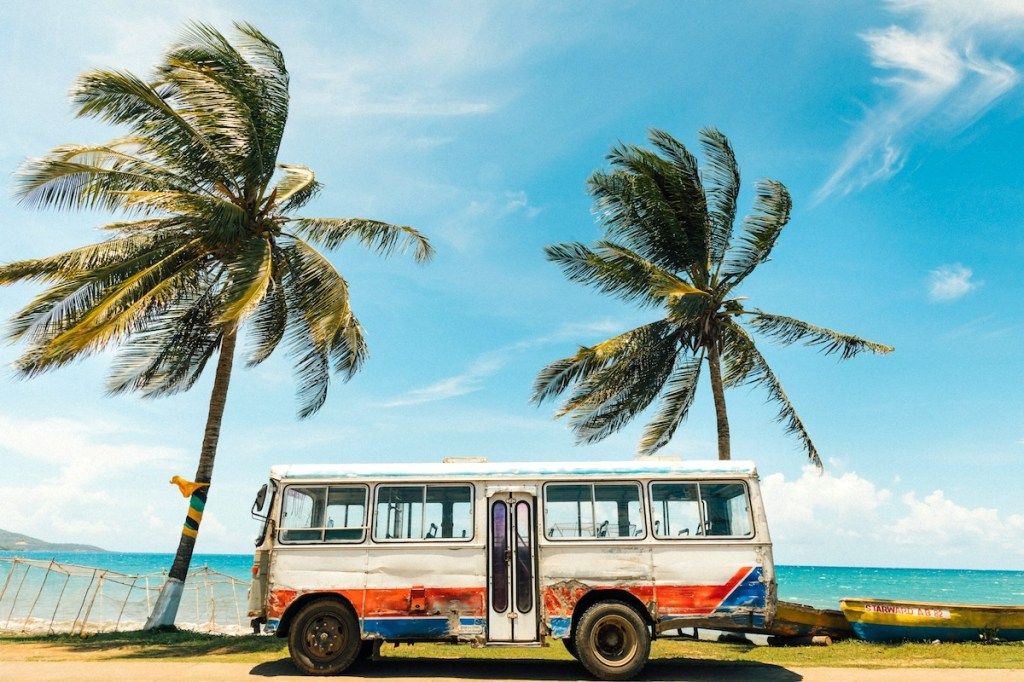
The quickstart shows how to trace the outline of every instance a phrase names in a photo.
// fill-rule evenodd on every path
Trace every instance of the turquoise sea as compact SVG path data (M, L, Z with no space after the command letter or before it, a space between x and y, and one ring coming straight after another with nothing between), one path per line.
M838 599L846 597L870 597L882 599L904 599L953 603L1024 604L1024 571L802 566L781 565L776 568L780 599L823 608L838 608ZM168 554L114 553L92 553L0 552L0 557L18 557L99 568L131 575L154 575L166 571L171 564L172 556ZM252 555L195 554L192 565L193 570L203 567L247 582L251 577ZM3 578L4 565L0 562L0 582Z

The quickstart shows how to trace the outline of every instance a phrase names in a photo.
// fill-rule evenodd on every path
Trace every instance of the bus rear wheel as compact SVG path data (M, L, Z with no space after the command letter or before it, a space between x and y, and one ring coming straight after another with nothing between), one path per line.
M346 670L356 659L361 649L360 631L357 619L349 608L335 601L322 599L308 604L300 610L290 628L288 641L290 655L295 665L304 673L312 675L334 675Z
M625 603L613 601L595 603L584 612L576 628L575 644L580 662L590 673L603 680L627 680L637 675L646 664L650 653L651 637L647 624L637 612Z

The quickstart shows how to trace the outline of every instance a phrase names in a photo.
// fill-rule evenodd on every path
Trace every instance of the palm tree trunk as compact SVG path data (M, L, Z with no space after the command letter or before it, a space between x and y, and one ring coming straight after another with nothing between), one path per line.
M731 460L731 452L730 432L725 400L718 343L714 341L708 345L708 358L710 374L710 380L716 413L718 440L718 460Z
M190 498L189 508L179 541L179 546L167 578L144 628L149 629L173 626L190 564L211 480L233 363L234 352L237 338L237 327L233 325L226 329L222 338L220 352L209 407L208 415L195 482L207 484L193 492Z

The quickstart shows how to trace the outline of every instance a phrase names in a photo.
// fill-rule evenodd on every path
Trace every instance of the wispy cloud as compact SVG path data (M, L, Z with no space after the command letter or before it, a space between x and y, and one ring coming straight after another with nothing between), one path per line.
M437 381L429 385L411 390L394 399L387 401L381 405L386 408L402 407L445 400L476 392L483 388L485 379L499 371L507 363L499 357L498 352L493 352L485 355L478 359L463 373Z
M307 74L296 79L293 93L300 106L324 116L350 118L366 117L429 118L479 116L496 112L517 94L517 86L509 76L510 69L531 56L535 47L561 38L542 22L523 21L527 16L490 3L457 3L419 8L403 5L392 7L378 3L360 12L360 32L342 30L327 52L292 50L296 74Z
M482 354L472 362L464 372L437 381L425 386L413 389L381 404L385 408L403 407L450 399L484 390L486 379L498 373L522 353L534 348L572 340L578 342L588 342L590 337L620 330L621 326L609 320L589 322L567 323L550 334L514 343Z
M1024 4L986 1L980 4L949 1L890 0L889 6L895 13L906 16L906 23L868 31L860 36L865 41L873 65L883 73L876 82L885 89L877 105L869 109L850 137L836 169L816 193L816 202L834 194L845 194L891 177L903 169L911 148L923 137L943 129L954 135L970 124L1021 81L1018 69L1000 56L992 56L1006 46L1012 48L1024 33ZM1006 53L1020 54L1015 48Z
M950 265L944 265L930 272L928 286L930 300L934 302L949 301L959 299L983 285L982 281L973 280L973 270L958 263Z

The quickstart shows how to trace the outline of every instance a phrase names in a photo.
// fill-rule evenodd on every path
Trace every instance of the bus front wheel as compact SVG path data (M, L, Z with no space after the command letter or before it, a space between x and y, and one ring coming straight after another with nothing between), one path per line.
M344 605L332 600L318 600L308 604L300 610L290 628L288 641L290 655L294 663L302 672L312 675L335 675L347 669L359 655L361 647L360 630L355 615Z
M597 602L588 608L580 619L576 629L575 644L579 660L590 673L603 680L627 680L637 675L646 664L650 653L651 635L646 623L636 611L625 603L615 601Z

